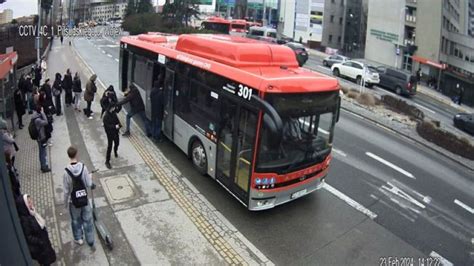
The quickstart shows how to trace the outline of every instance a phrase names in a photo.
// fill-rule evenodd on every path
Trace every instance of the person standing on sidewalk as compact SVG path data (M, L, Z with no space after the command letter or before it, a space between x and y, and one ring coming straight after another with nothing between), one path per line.
M93 116L93 111L91 110L91 106L94 99L94 96L97 91L97 88L95 82L97 78L97 74L93 74L90 78L86 84L85 92L84 95L84 99L87 103L87 107L88 108L84 109L84 113L89 119L93 119L92 114Z
M52 246L51 242L49 238L46 226L46 222L44 218L42 218L35 208L31 197L27 194L24 194L16 199L16 204L18 213L23 231L30 253L31 257L41 265L50 265L56 261L56 253Z
M63 78L62 85L65 91L65 103L68 108L72 103L73 102L72 99L73 99L72 92L73 81L70 69L68 69L67 68L66 73Z
M121 136L130 136L130 121L133 116L137 114L140 116L145 124L146 135L151 138L151 132L149 120L146 118L145 111L145 107L139 91L138 90L135 85L131 84L128 89L125 93L125 98L118 102L117 105L120 106L124 105L126 103L130 102L131 110L127 113L126 118L126 131Z
M152 136L155 141L160 142L162 141L161 136L161 126L163 118L163 99L164 95L163 92L164 76L160 74L157 81L155 81L154 85L150 94L152 112L151 117L152 115Z
M101 114L101 118L102 118L104 114L110 107L115 105L118 102L116 94L112 85L111 84L103 94L101 99L100 100L100 104L102 108Z
M110 104L103 118L103 123L107 138L108 143L106 155L106 160L105 164L108 169L111 169L110 159L111 155L112 145L114 145L114 154L116 158L118 157L119 135L119 130L122 126L118 118L117 113L120 110L120 108Z
M80 100L82 92L81 81L78 72L76 72L73 81L72 86L72 90L74 93L74 109L78 111L79 112L81 112L80 107Z
M458 101L458 105L461 105L463 101L464 92L464 88L462 85L459 90ZM459 84L458 85L459 87Z
M20 89L21 88L19 88L14 91L14 98L15 108L18 120L18 125L20 130L21 129L24 127L22 118L25 113L24 98L23 94Z
M26 90L26 105L28 109L28 113L31 114L32 114L35 109L33 98L33 92L34 90L30 75L27 75L26 78L24 85L24 86Z
M19 149L14 138L10 133L7 128L7 124L6 121L1 118L0 119L0 133L3 140L3 146L4 152L9 154L10 156L12 166L15 170L16 172L15 163L16 151L20 150Z
M61 99L62 89L61 73L56 73L55 75L55 79L53 85L52 91L55 98L55 103L56 115L58 116L62 115Z
M87 196L87 189L92 187L92 178L87 168L83 163L78 161L78 151L76 147L71 146L66 150L71 163L65 168L65 172L63 178L64 199L65 207L69 210L71 218L71 225L75 244L82 245L83 243L83 236L85 235L86 242L90 247L94 247L95 239L92 212Z
M38 105L35 113L33 114L32 119L34 122L34 124L38 133L38 136L36 140L38 144L39 150L39 158L41 167L41 171L44 173L49 172L51 171L48 165L47 158L47 153L46 149L48 138L47 140L46 132L46 128L48 125L48 121L46 116L43 111L43 108L39 105Z

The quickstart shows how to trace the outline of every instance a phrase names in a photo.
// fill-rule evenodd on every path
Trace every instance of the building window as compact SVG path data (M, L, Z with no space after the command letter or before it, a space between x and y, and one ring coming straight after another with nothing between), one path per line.
M346 0L341 0L341 6L344 6L344 1Z
M330 22L333 23L334 21L334 17L332 14L330 17Z
M339 20L339 25L342 25L343 21L343 17L340 17Z
M337 41L339 45L341 42L341 36L338 36L338 37Z
M332 41L332 37L334 36L330 35L329 36L329 43L333 42Z
M335 1L336 0L331 0L331 4L332 2L334 5Z

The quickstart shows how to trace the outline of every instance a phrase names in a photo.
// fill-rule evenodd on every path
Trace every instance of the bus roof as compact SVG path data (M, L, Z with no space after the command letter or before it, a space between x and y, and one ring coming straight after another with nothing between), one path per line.
M121 42L163 55L168 57L243 83L265 92L284 93L337 90L339 88L337 80L328 76L310 71L299 67L294 53L289 47L262 42L237 36L206 34L186 34L178 36L167 36L148 34L143 34L136 36L128 36L122 37Z
M208 18L204 21L202 22L222 23L220 24L228 24L232 23L230 21L225 19L226 18L218 17L210 17Z

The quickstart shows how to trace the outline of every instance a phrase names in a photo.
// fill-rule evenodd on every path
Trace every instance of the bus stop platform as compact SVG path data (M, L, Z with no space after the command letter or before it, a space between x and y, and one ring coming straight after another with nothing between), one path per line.
M120 137L119 157L111 159L112 169L104 168L107 143L100 116L99 99L105 87L98 81L98 92L92 107L95 114L91 120L72 108L63 106L63 116L54 116L53 145L48 148L48 158L52 172L41 173L39 164L37 143L30 139L26 127L16 132L17 142L20 148L16 160L23 192L32 195L39 213L45 218L50 237L58 256L58 265L222 265L271 265L279 263L268 258L220 213L163 154L159 147L148 139L134 122L131 127L132 136L128 138ZM307 236L322 240L316 252L298 262L302 264L335 265L352 264L356 265L379 264L381 257L397 256L404 257L424 257L421 253L365 215L325 190L321 190L321 213L325 221L319 231ZM100 241L96 233L96 248L92 249L86 245L78 246L73 241L69 214L63 203L63 173L69 161L65 150L72 144L79 148L79 159L90 169L100 169L92 178L97 187L94 193L99 216L112 234L115 249L109 250ZM80 73L83 87L93 71L70 46L62 46L56 41L49 56L47 77L53 78L56 72L64 73L67 68ZM26 114L23 121L29 122L30 116ZM119 116L124 125L124 112Z

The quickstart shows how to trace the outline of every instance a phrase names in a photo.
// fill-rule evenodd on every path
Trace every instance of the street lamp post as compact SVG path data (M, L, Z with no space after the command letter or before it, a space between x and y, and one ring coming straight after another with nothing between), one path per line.
M37 65L40 66L41 61L40 63L41 58L40 57L40 36L41 18L41 0L38 0L38 14L37 31L36 41L37 49Z

